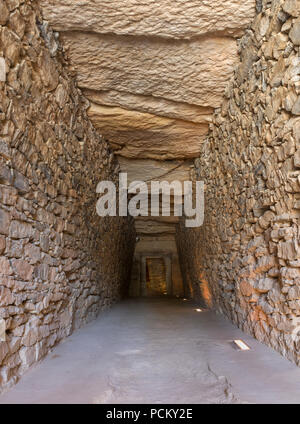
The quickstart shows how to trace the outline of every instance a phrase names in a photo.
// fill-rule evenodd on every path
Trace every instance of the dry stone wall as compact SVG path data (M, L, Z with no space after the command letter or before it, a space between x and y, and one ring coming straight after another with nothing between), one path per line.
M212 299L216 308L257 339L271 346L300 365L300 342L297 333L300 329L300 234L299 230L300 208L300 25L300 0L259 0L256 4L257 14L251 26L239 42L240 61L227 91L222 107L216 111L210 133L203 146L200 156L196 161L196 178L205 182L205 224L200 230L186 230L181 223L177 235L178 247L186 286L196 298Z
M0 330L0 387L6 388L13 384L26 369L44 356L54 345L77 328L96 317L97 313L120 298L129 276L135 237L132 221L124 218L100 218L95 214L96 186L101 179L117 180L118 165L106 141L95 131L86 114L88 103L77 88L56 36L42 19L36 2L28 0L0 0Z

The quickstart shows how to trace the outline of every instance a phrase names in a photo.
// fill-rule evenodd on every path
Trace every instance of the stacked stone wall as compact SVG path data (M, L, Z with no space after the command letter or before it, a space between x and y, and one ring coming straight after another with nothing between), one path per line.
M57 34L52 32L43 20L36 1L24 0L0 0L0 387L6 388L13 384L26 369L40 359L56 344L117 300L126 289L134 246L135 236L132 221L126 218L99 218L96 213L96 185L101 179L117 181L119 171L117 162L106 141L95 131L86 114L88 104L74 82L74 75L57 40Z
M298 332L300 328L300 104L300 0L259 0L256 5L257 14L251 26L239 41L239 63L228 87L222 107L216 111L209 135L195 164L195 178L205 181L205 223L199 230L186 230L182 222L177 232L177 242L186 286L195 298L212 300L215 308L227 316L241 328L300 365L300 344Z

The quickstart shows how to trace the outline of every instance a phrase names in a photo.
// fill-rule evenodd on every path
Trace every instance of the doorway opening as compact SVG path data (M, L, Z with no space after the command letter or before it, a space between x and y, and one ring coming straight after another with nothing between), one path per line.
M133 265L129 290L129 297L148 297L168 295L169 296L183 296L183 289L181 276L177 257L172 254L172 252L144 252L136 254Z
M159 296L167 294L167 288L166 269L165 262L162 257L156 257L152 258L148 257L150 258L146 258L146 278L147 296Z

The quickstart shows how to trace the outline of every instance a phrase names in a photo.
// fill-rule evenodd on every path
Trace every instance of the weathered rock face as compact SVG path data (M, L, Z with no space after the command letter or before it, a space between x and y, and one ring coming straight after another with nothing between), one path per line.
M71 61L75 64L78 75L78 82L80 87L103 91L113 89L119 92L128 92L132 94L148 95L178 102L182 102L195 105L216 107L220 105L224 91L226 83L232 74L234 64L236 60L237 47L235 39L227 37L214 37L208 36L199 40L184 40L180 41L129 37L119 37L106 35L90 34L79 32L62 33L63 44L68 48Z
M254 15L254 3L250 0L246 0L241 3L239 0L228 0L224 2L217 0L213 2L205 1L160 0L158 4L156 0L147 0L143 2L136 0L117 0L113 2L106 0L88 0L83 3L75 3L70 0L51 0L49 1L42 1L45 17L53 22L54 28L60 31L70 30L91 31L97 33L106 34L114 33L119 35L152 36L167 38L190 38L208 33L223 32L227 35L240 34L242 29L247 27L249 20L249 16Z
M88 114L97 129L108 137L111 145L117 155L128 158L152 159L163 160L193 158L199 154L203 138L206 134L208 129L208 123L195 124L195 123L177 119L167 118L151 114L134 111L126 110L116 107L92 105L89 110ZM182 149L183 140L187 140L184 150Z
M197 178L206 182L205 224L200 230L187 230L181 225L176 236L185 283L195 297L214 301L216 308L225 314L243 329L274 348L300 365L299 327L300 323L300 259L299 236L300 202L300 116L299 104L300 54L297 38L299 21L299 0L274 1L257 1L258 13L250 29L240 41L240 63L226 92L226 98L220 110L216 111L210 133L202 147L200 157L195 161Z
M212 107L204 107L181 102L175 102L150 95L148 96L123 92L119 92L115 90L101 91L96 91L88 89L83 89L83 91L87 97L91 100L92 104L95 103L100 105L115 106L128 110L138 111L169 118L178 119L199 124L203 124L211 122L211 117L214 110ZM92 105L90 110L92 110L93 105Z
M118 166L108 144L95 131L86 114L87 103L74 83L54 34L42 20L36 2L26 1L0 0L0 225L0 386L4 388L14 383L29 366L40 359L58 342L77 328L96 316L98 312L118 300L124 288L122 284L128 280L134 245L134 231L132 222L122 218L99 218L96 214L96 186L100 179L117 180Z

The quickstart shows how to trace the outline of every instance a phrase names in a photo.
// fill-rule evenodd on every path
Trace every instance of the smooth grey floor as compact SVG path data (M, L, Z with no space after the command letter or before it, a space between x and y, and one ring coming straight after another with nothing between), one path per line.
M269 348L243 333L221 317L209 311L197 313L192 303L175 298L128 300L120 303L101 315L93 322L76 332L58 346L40 363L28 372L14 388L0 396L0 403L262 403L300 403L300 369ZM240 337L251 346L251 351L236 351L229 342Z

